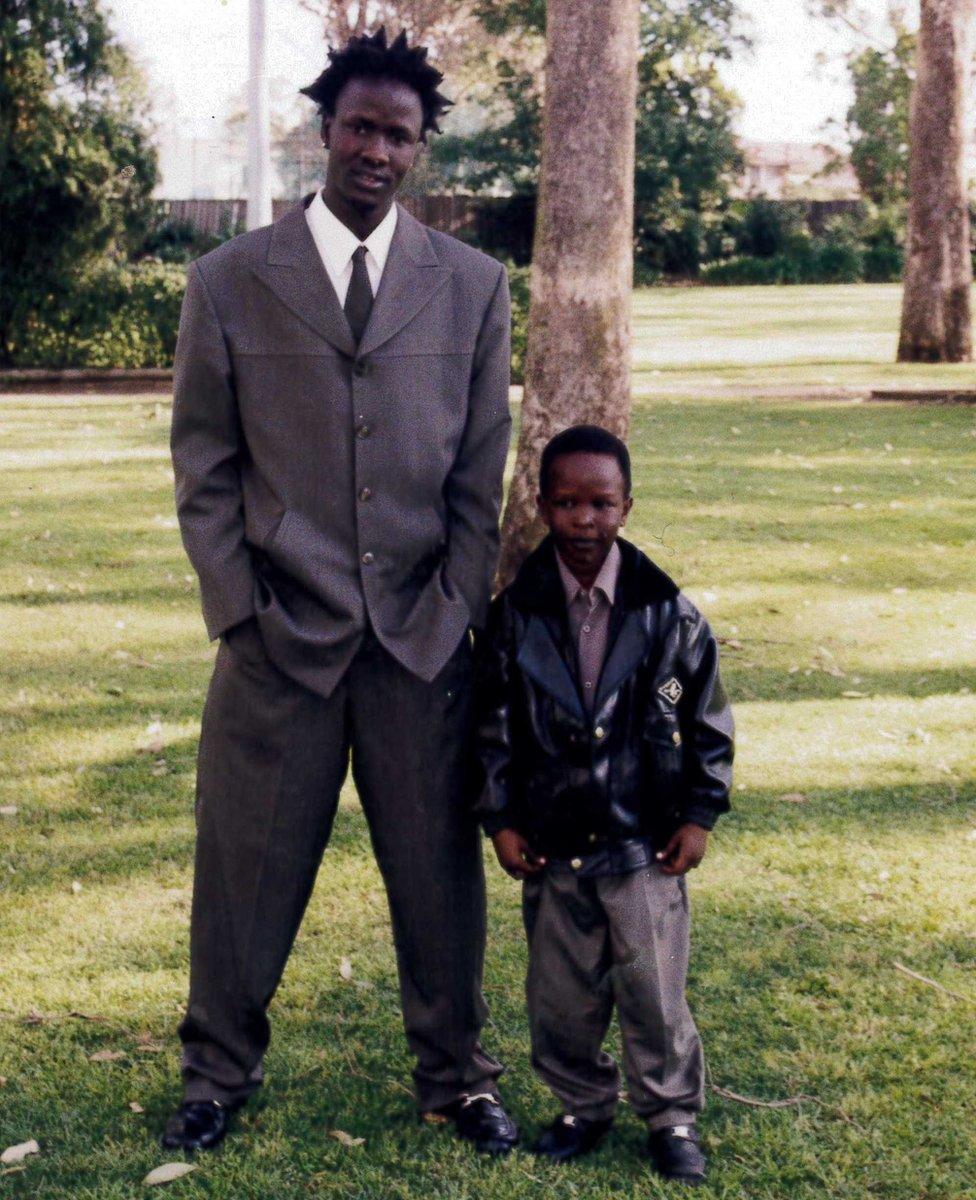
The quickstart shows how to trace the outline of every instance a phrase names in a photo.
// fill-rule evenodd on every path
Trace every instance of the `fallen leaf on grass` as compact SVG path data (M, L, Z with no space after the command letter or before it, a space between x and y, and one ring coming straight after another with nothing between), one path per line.
M342 1130L331 1130L329 1136L336 1140L345 1147L355 1147L365 1144L365 1139L361 1137L354 1137Z
M37 1141L33 1140L10 1146L0 1154L0 1163L7 1165L21 1163L27 1156L40 1153L40 1147Z
M0 815L5 816L15 816L18 812L18 806L14 805L6 805L4 806L0 806Z
M849 689L842 691L841 695L845 698L865 698L868 696L866 692Z
M84 1020L97 1023L106 1023L108 1018L103 1016L85 1013L77 1010L71 1010L68 1015L72 1018Z
M156 755L161 754L165 747L161 723L153 720L147 727L143 735L144 741L138 746L138 752Z
M722 645L731 650L743 650L743 644L740 640L733 638L719 638L715 639Z
M145 1112L144 1108L138 1102L130 1101L128 1106L130 1110L134 1113L141 1114Z
M807 798L805 794L798 792L791 792L780 795L779 799L784 802L797 804L806 802Z
M0 1088L5 1087L8 1081L7 1076L0 1076Z
M42 1013L32 1010L27 1013L23 1019L23 1023L29 1026L40 1025L52 1019L50 1015Z
M174 1181L197 1169L194 1165L183 1162L172 1162L161 1165L148 1173L143 1182L145 1186L152 1186L164 1184Z
M89 1056L89 1061L94 1062L108 1062L119 1061L126 1058L125 1052L105 1049L105 1050L98 1051Z
M353 978L353 970L351 962L347 957L342 957L339 968L339 973L341 978L347 981Z
M78 880L74 880L71 885L71 889L74 894L79 894L82 892L83 888L82 884Z

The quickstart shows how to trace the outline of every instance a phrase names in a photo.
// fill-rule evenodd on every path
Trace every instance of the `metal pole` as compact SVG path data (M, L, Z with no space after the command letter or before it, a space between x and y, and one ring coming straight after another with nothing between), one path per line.
M248 132L248 183L247 228L254 229L270 223L272 218L270 145L268 92L265 53L266 13L265 0L250 0L249 35Z

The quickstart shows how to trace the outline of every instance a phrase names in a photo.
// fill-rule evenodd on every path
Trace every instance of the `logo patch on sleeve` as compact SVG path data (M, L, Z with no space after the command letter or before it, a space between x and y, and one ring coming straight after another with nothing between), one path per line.
M677 679L673 676L657 689L659 694L661 695L673 705L676 705L683 693L683 688Z

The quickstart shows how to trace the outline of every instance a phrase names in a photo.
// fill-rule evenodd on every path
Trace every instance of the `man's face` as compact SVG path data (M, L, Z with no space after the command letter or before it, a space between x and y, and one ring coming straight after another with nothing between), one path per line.
M599 453L579 452L558 456L551 465L546 494L537 498L540 515L551 533L563 561L580 581L588 585L595 579L632 507L632 498L626 495L623 473L615 456Z
M389 210L395 193L412 165L419 150L423 113L420 97L414 89L402 82L386 79L352 79L341 91L336 101L334 114L323 119L322 137L329 153L324 199L341 220L348 216L369 221L375 226Z

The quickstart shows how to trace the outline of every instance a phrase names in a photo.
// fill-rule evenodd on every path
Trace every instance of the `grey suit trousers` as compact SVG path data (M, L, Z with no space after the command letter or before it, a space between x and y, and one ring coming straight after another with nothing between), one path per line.
M191 977L188 1010L180 1028L186 1100L214 1099L231 1105L245 1098L262 1081L262 1059L270 1037L267 1008L278 985L329 838L349 758L389 900L400 981L402 1012L408 1043L417 1060L414 1076L419 1107L424 1111L448 1105L464 1092L494 1092L501 1065L481 1050L478 1037L486 1014L481 989L485 926L484 880L479 835L468 804L471 651L467 636L441 673L429 684L411 675L368 634L335 691L326 699L280 673L267 656L253 622L229 644L222 640L203 715L198 765L196 862L191 928Z
M543 875L523 884L523 911L529 946L527 990L533 1067L562 1104L565 1113L591 1120L611 1119L617 1106L620 1082L617 1065L603 1047L615 1005L620 1027L628 1095L634 1110L654 1129L693 1122L703 1106L703 1056L700 1040L684 994L689 950L689 908L684 878L664 875L656 865L626 874L581 878L568 866L552 864Z

